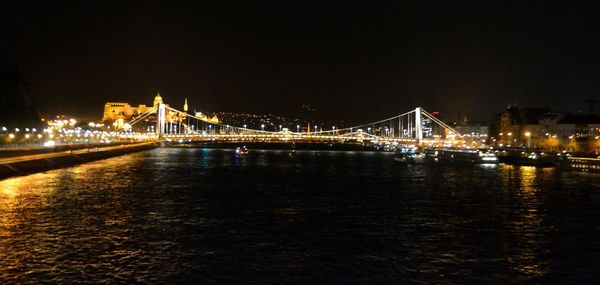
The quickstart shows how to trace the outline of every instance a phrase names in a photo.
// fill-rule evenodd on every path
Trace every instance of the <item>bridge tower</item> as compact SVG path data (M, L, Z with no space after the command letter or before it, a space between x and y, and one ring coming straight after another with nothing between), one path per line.
M155 131L156 129L156 133L159 137L163 135L164 135L165 131L166 121L166 105L162 103L159 103L157 107L157 115L156 126Z
M415 138L420 141L423 139L422 124L421 107L417 107L414 112L415 116Z

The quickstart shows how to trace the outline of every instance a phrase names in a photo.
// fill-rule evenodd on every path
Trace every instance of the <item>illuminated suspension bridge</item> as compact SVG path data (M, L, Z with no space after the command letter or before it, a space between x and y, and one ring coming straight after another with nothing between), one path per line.
M360 142L367 141L377 143L387 143L391 142L407 144L417 144L427 142L443 142L454 139L461 135L456 130L419 106L412 110L396 116L378 121L346 128L314 131L310 131L310 127L305 131L294 132L284 128L279 131L267 131L210 122L205 118L196 116L173 108L165 104L158 104L156 107L139 116L128 123L129 129L142 122L156 122L151 128L159 139L168 141L181 142L226 141L271 141L326 142Z

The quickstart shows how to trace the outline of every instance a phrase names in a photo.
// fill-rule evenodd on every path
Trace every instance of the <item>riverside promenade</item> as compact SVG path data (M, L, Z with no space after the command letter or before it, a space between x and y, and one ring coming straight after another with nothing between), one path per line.
M154 142L145 142L141 143L132 143L113 146L88 148L44 153L22 154L14 156L0 158L0 179L9 177L22 175L75 165L78 164L121 155L145 150L153 148L158 145Z

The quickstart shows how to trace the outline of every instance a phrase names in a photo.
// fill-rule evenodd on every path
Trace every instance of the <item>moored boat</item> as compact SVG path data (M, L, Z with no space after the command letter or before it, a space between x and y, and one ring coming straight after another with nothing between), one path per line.
M600 158L582 157L568 157L567 160L568 164L566 166L567 169L584 172L589 172L600 173Z
M430 149L426 151L426 157L435 161L456 162L470 163L487 164L498 164L498 159L494 153L490 151L483 150L463 149Z

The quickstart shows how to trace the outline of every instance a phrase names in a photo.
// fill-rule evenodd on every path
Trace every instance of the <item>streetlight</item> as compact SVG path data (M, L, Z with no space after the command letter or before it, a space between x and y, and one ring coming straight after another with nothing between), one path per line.
M527 137L527 147L530 148L530 144L531 140L530 141L531 135L532 134L528 131L523 134Z
M297 127L297 132L299 132L300 126L300 125L295 126Z
M280 132L282 129L282 125L279 125Z
M264 131L264 129L265 125L263 124L261 124L261 130Z

